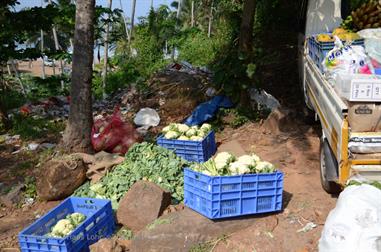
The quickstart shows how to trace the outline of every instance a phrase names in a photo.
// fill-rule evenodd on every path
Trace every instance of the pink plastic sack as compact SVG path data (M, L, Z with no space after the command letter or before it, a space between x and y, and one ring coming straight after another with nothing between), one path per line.
M92 131L91 139L94 150L98 152L103 150L109 152L114 153L125 154L132 145L137 142L141 142L141 137L137 131L135 130L134 126L129 123L123 121L120 114L119 108L116 108L114 112L111 116L104 117L95 121L93 126Z

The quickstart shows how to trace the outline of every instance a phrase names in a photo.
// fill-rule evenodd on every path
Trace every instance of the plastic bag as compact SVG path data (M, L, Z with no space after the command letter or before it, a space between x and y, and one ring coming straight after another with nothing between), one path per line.
M319 241L319 252L356 252L360 251L375 252L381 252L381 191L375 187L370 185L365 184L358 186L348 186L340 195L336 207L329 213Z
M381 28L376 28L378 29L365 29L358 32L359 35L365 39L365 50L371 59L374 67L381 68Z
M122 121L120 113L119 108L116 108L114 112L111 116L103 117L99 119L95 120L92 129L91 139L94 150L98 152L103 150L109 152L123 154L125 154L132 145L137 142L141 142L141 137L135 129L132 124Z
M335 46L327 55L322 63L324 67L324 72L331 77L335 79L335 75L339 73L342 74L370 74L374 73L374 69L370 64L370 59L366 56L365 50L362 46L350 45L343 45L340 39L335 35Z

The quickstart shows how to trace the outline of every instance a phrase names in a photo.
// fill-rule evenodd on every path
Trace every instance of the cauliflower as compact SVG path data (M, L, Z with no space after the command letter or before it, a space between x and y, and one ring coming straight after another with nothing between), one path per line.
M196 125L192 126L191 125L191 129L195 129L194 130L198 131L199 127Z
M177 124L177 128L180 133L185 133L189 130L189 126L188 126L184 124Z
M77 213L77 212L67 216L66 218L69 219L74 227L78 226L79 224L83 222L86 218L87 217L83 214L81 213Z
M254 154L251 155L255 162L256 163L260 162L262 160L259 158L260 157Z
M195 141L201 141L204 139L201 137L197 136L194 136L190 137L190 140Z
M211 131L212 127L210 124L205 123L200 127L200 131L201 130L205 133L209 133L207 132Z
M191 128L184 134L188 137L190 137L196 135L197 131L195 129Z
M180 135L175 131L169 131L163 136L167 139L175 139Z
M74 230L74 226L72 224L70 220L66 219L61 219L63 220L59 220L53 228L51 233L53 236L64 237L66 236Z
M197 137L198 136L202 138L205 138L206 135L204 131L199 130L197 133Z
M218 153L214 159L216 166L217 170L220 170L228 166L230 162L234 161L234 159L235 159L233 155L227 152L220 152L222 153Z
M250 173L250 169L249 169L248 165L243 164L238 161L234 161L236 162L232 162L229 166L229 168L228 168L232 175L236 175L241 174Z
M236 160L240 163L249 167L251 166L255 166L256 162L256 161L253 156L249 155L244 155L242 156L241 156Z
M274 165L266 161L261 161L257 163L256 168L255 167L256 172L261 173L271 173L275 171L275 169Z
M182 140L186 141L191 140L186 136L183 135L179 137L178 140Z
M162 132L165 133L169 132L170 131L177 131L177 124L172 123L162 129Z

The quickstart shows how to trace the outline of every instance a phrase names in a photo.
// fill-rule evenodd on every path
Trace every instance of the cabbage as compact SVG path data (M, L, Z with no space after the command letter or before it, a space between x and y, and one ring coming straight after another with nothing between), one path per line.
M163 136L167 139L175 139L180 135L175 131L169 131Z

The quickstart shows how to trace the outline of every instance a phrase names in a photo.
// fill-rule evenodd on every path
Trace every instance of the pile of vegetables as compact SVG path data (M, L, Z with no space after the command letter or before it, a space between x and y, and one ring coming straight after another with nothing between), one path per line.
M259 157L255 154L247 155L243 155L238 158L231 154L227 152L222 152L217 154L214 159L213 157L206 162L201 164L194 164L190 167L194 170L210 176L230 176L246 174L255 173L272 173L276 170L273 164L266 161L261 161Z
M74 195L82 197L86 197L106 199L111 199L113 208L117 210L119 201L134 183L140 180L145 180L153 182L165 189L171 192L173 198L177 201L183 201L183 168L189 166L188 162L175 155L174 152L147 142L143 142L132 146L126 155L123 163L115 167L112 171L107 174L97 183L92 185L88 182L83 185L75 191Z
M62 238L68 235L79 225L86 219L85 215L81 213L73 213L68 215L67 215L65 219L62 219L57 222L52 228L50 233L46 234L46 236L51 237L58 238Z
M381 27L381 2L377 0L369 0L361 5L360 7L353 11L351 13L341 24L342 27L348 30L358 31L363 29L372 28L377 28Z
M206 123L201 126L202 127L196 126L191 126L191 127L185 124L173 123L172 123L167 126L163 128L162 132L164 136L164 138L169 139L174 139L188 141L202 141L209 133L212 129L211 125Z

